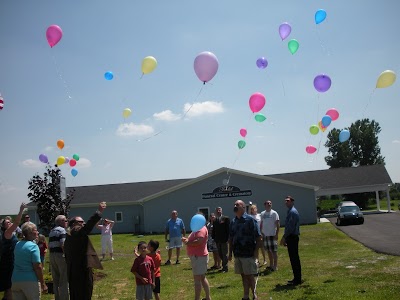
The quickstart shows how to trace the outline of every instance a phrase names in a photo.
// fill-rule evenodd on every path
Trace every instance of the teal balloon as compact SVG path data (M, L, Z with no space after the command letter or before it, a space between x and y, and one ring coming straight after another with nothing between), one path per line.
M190 227L193 233L194 232L199 231L200 229L206 225L206 220L204 216L200 214L197 214L193 216L190 223Z
M315 23L318 24L319 24L325 20L327 15L326 11L322 9L319 9L315 14Z
M76 159L74 160L79 161L80 158L78 154L73 154L73 159Z
M314 135L318 134L319 130L319 127L316 125L312 125L309 130L312 135Z
M255 115L255 120L258 122L263 122L267 119L266 118L263 114L259 113Z
M291 53L291 54L295 54L297 51L299 47L299 44L297 40L295 39L293 39L288 42L288 48Z
M71 173L73 177L76 177L78 174L78 170L74 169L71 169Z
M240 140L238 143L238 147L239 149L243 149L246 145L246 142L244 140Z

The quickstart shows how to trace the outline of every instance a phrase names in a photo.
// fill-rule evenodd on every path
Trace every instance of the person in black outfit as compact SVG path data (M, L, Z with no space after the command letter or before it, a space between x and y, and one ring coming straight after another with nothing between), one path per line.
M288 195L285 199L285 204L288 209L285 224L285 231L280 243L282 246L287 246L294 277L293 280L288 280L288 285L298 285L302 283L301 265L298 250L300 230L299 229L300 222L299 218L299 214L294 205L294 198Z
M229 229L230 221L229 217L222 215L222 208L217 206L216 211L216 219L214 222L214 226L212 234L212 237L217 245L218 253L222 261L222 272L228 272L228 247Z

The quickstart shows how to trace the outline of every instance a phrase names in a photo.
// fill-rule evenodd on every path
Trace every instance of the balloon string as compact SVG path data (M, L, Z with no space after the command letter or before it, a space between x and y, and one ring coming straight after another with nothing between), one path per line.
M242 149L239 149L239 150L233 163L232 162L232 166L229 168L228 168L226 172L228 177L227 181L225 185L227 187L229 184L232 173L230 173L230 169L231 171L234 167L234 166L239 158Z
M71 94L70 96L68 85L66 81L64 79L61 72L57 62L54 53L52 56L54 64L55 64L56 71L58 76L62 82L66 93L68 97L68 100L72 99Z
M316 25L315 32L316 30L317 39L320 44L323 54L324 53L326 52L329 57L331 54L328 49L324 44L320 36L318 29L318 25Z
M372 101L372 97L376 89L377 88L373 89L370 95L366 105L364 108L361 119L363 119L366 111L368 107L371 103Z
M184 113L182 116L182 118L183 120L192 108L194 104L195 103L196 103L203 90L204 85L203 84L199 91L194 101L190 106ZM147 137L143 139L138 139L135 141L139 142L143 142L148 140L159 135L160 134L164 132L164 130L160 130L154 134Z

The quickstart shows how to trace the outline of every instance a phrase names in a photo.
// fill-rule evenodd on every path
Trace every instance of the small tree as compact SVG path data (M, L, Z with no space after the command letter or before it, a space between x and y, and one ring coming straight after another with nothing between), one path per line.
M55 219L57 215L62 214L68 216L70 208L70 202L72 202L74 190L67 195L65 199L62 199L61 194L60 183L62 175L60 170L56 164L53 169L49 164L46 167L46 171L42 177L37 174L32 177L29 181L29 188L28 198L37 205L37 213L39 216L39 222L38 227L47 232L52 228Z

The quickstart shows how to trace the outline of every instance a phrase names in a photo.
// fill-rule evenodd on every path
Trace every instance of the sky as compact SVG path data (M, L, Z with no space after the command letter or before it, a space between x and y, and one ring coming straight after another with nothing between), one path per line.
M60 165L68 187L175 179L194 178L223 167L262 175L328 169L324 157L329 154L324 146L329 129L344 129L360 118L372 119L380 123L379 143L392 182L400 182L399 81L386 88L375 89L378 77L385 69L400 73L400 41L398 37L400 2L396 0L276 1L255 0L249 1L207 0L199 1L104 1L19 1L5 0L0 2L0 92L4 100L4 107L0 112L0 214L16 214L21 202L28 202L28 180L36 174L43 175L46 166L39 161L39 154L45 154L53 165L59 156L71 158L76 153L80 158L75 167L78 173L74 178L69 165ZM204 85L194 71L194 59L205 50L212 53L218 58L218 72ZM340 115L323 134L310 135L309 127L319 122L329 108L336 108ZM266 116L265 122L257 122L249 106L249 97L258 92L265 96L266 104L260 112ZM63 31L62 39L51 49L46 38L46 29L51 25L58 25ZM332 82L330 89L323 93L316 90L313 83L315 76L327 74ZM158 61L154 71L142 76L142 60L151 55ZM290 23L292 30L290 36L282 41L277 28L284 22ZM324 9L328 17L317 25L313 16L318 9ZM290 39L298 40L299 50L292 55L287 47ZM256 61L263 56L269 63L265 69L257 68ZM313 145L319 150L311 155L305 151L306 145ZM130 108L132 113L127 119L122 116L124 108ZM105 80L105 72L113 72L113 80ZM56 148L60 138L66 143L63 149ZM244 139L239 133L243 127L248 131ZM238 141L245 140L246 146L239 150Z

